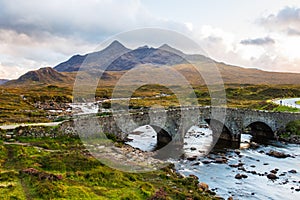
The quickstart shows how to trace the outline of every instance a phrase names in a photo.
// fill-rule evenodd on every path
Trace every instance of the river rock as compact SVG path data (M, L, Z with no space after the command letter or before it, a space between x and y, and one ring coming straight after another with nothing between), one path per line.
M284 153L272 150L270 150L267 154L267 155L278 158L286 158L291 156L288 154L284 154Z
M196 162L191 165L194 166L200 165L200 162Z
M271 173L276 174L277 174L277 170L274 169L270 171Z
M244 174L238 174L240 173L236 174L235 178L238 179L247 178L248 176Z
M190 174L189 177L194 178L192 179L198 180L198 177L196 175L192 174Z
M243 167L238 167L238 171L239 170L246 172L247 170Z
M251 142L250 145L251 148L255 149L259 148L260 145L259 144L255 142Z
M213 161L207 160L203 160L202 163L205 164L209 164Z
M241 167L245 164L243 163L239 163L237 164L229 164L229 166L235 168Z
M267 178L271 180L275 180L279 178L275 175L276 174L271 173L267 175Z
M241 178L248 178L248 176L244 174L240 175L243 177Z
M241 152L239 150L235 150L234 153L237 153L235 154L240 155Z
M189 161L195 161L197 158L197 156L193 156L191 157L190 157L185 158Z
M208 184L207 184L203 182L199 183L198 186L199 190L204 191L208 191L209 189L209 188Z
M263 154L266 153L262 150L260 150L259 153Z
M262 165L269 165L269 163L265 163Z
M294 174L298 172L297 171L293 169L287 172L292 173Z
M220 164L222 164L227 163L227 159L225 158L216 158L214 162Z

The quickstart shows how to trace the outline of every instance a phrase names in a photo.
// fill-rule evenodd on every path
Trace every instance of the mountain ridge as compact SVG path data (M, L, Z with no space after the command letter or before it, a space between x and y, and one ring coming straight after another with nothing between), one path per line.
M76 73L80 72L84 78L96 78L97 72L105 70L105 77L101 77L112 85L127 71L138 66L152 66L146 70L157 70L154 72L161 73L165 66L171 66L185 76L187 80L195 84L206 84L201 76L188 61L197 62L202 70L206 71L209 78L213 79L215 75L211 72L212 65L216 66L222 76L224 83L229 84L233 83L242 84L300 84L300 73L274 72L251 68L245 68L226 64L198 54L186 54L166 44L164 44L157 48L149 47L145 45L132 50L126 47L118 41L114 41L101 51L94 52L83 55L74 55L68 60L57 65L53 68L42 68L38 70L28 72L21 76L16 80L9 81L3 85L17 85L35 83L58 84L73 84L76 77ZM139 78L144 79L148 78L147 73L139 75Z
M57 84L68 83L73 81L75 80L66 75L57 71L51 67L44 67L37 70L28 71L28 72L20 76L18 79L9 81L4 84L5 85L18 85L25 84L38 83L53 84Z
M93 69L103 70L106 69L109 64L114 60L130 50L123 45L119 41L115 40L108 46L102 50L100 51L90 53L83 55L77 55L73 56L69 59L68 60L57 65L53 68L59 72L70 72L81 71L85 71Z

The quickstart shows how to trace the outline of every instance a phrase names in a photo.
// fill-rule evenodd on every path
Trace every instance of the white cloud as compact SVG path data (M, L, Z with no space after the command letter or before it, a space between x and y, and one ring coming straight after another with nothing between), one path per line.
M266 28L271 31L274 31L283 32L289 35L299 35L300 29L300 8L294 7L284 7L275 14L269 14L258 19L258 23L262 25Z
M253 67L271 70L292 71L299 71L299 60L300 44L298 36L300 32L300 8L286 7L273 14L268 14L260 18L259 23L268 29L264 35L253 35L253 31L248 35L239 35L233 30L228 30L210 25L204 25L192 23L188 20L180 22L169 18L158 18L148 11L139 0L126 0L122 1L106 0L90 0L84 1L66 0L62 1L58 0L47 1L33 0L1 0L0 5L0 78L16 78L30 69L35 69L46 66L53 66L64 61L75 54L84 54L94 50L98 44L112 35L129 30L146 27L159 27L177 31L187 35L199 43L209 56L219 61L242 66ZM245 45L241 44L242 39L250 44L266 43L270 45Z
M81 1L67 0L63 1L57 0L47 1L29 0L25 1L19 0L4 0L0 2L0 38L1 42L0 47L0 61L4 66L6 62L19 67L15 70L22 68L29 69L42 67L44 65L53 66L65 60L74 54L84 54L94 50L97 45L105 39L119 32L125 31L142 27L162 27L173 30L184 32L188 30L189 25L166 19L157 18L149 13L141 4L139 0L126 0L122 1L104 0L93 0ZM10 73L9 78L17 78L24 71L19 69L19 73ZM9 73L4 73L2 69L0 77L6 76Z

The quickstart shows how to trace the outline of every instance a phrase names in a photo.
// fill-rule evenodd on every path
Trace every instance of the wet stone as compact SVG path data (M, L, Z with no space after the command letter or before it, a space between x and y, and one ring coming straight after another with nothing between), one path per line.
M287 172L292 173L294 174L298 172L297 171L293 169Z
M277 172L278 171L274 170L269 171L274 174L277 174Z
M275 180L279 178L275 175L276 174L271 173L267 175L267 178L271 180Z
M272 150L270 150L267 154L267 155L278 158L284 158L291 157L289 156L291 155L280 152Z
M244 174L236 174L235 178L237 179L248 178L248 176Z

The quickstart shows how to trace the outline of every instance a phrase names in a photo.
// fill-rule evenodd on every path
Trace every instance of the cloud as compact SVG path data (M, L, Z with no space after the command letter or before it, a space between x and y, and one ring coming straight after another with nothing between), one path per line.
M300 35L300 34L298 34L300 31L300 8L294 7L286 7L278 11L278 13L274 14L270 14L266 16L259 19L258 18L258 23L262 25L266 28L271 31L283 32L289 35Z
M0 61L2 64L2 70L0 73L0 78L9 74L2 71L4 70L11 70L5 65L9 63L20 73L10 73L8 78L17 78L24 70L17 70L21 68L28 69L37 68L45 66L53 66L67 59L74 54L84 54L92 51L103 41L111 36L121 32L143 27L161 27L182 32L187 32L191 28L191 24L180 23L167 19L163 19L155 17L144 8L139 0L126 0L122 1L102 0L88 0L84 1L64 0L65 1L55 0L49 1L29 0L25 1L21 0L1 0L0 5Z
M134 29L138 27L160 26L168 28L187 28L187 25L169 20L157 18L147 11L142 5L139 0L125 0L121 1L103 0L88 0L84 1L64 0L52 0L47 2L36 0L29 0L25 1L21 0L2 0L0 3L0 19L5 19L0 21L0 28L4 29L13 30L19 33L24 33L37 38L46 37L49 35L55 35L59 37L67 37L80 38L92 42L98 42L110 36L123 31Z
M275 42L275 40L269 37L265 37L263 38L247 39L241 41L240 43L244 45L267 45L274 44Z
M290 28L287 30L287 34L291 36L300 36L300 30L297 30Z
M83 41L79 39L67 38L60 37L53 35L49 35L48 37L40 38L36 38L32 36L28 35L24 33L19 33L13 30L6 30L0 29L0 64L1 62L0 78L7 78L11 79L19 77L20 75L29 70L40 68L40 67L53 66L66 59L72 55L76 53L85 53L95 48L96 45L87 44Z
M125 0L121 1L107 0L88 0L84 1L64 0L41 1L37 0L0 0L0 78L16 78L27 71L47 66L53 66L66 60L74 54L84 54L93 51L99 44L113 35L129 30L147 27L159 27L180 32L197 41L211 57L219 61L244 66L251 66L272 69L268 66L275 66L274 62L288 63L290 58L297 58L299 50L297 46L289 44L295 44L296 36L300 35L300 8L290 7L284 8L277 13L268 15L259 19L259 23L269 30L277 32L285 32L279 36L269 33L262 33L270 36L263 38L252 38L251 35L245 36L240 36L235 32L208 25L195 24L188 21L178 21L168 18L160 18L150 13L140 0ZM150 32L143 35L143 38L155 38ZM274 55L282 56L281 61L274 59ZM262 55L270 52L271 56L266 55L264 59ZM283 51L275 51L278 47ZM286 37L286 34L295 37ZM246 40L242 38L251 38ZM260 60L264 62L255 62ZM292 62L290 66L294 66Z

